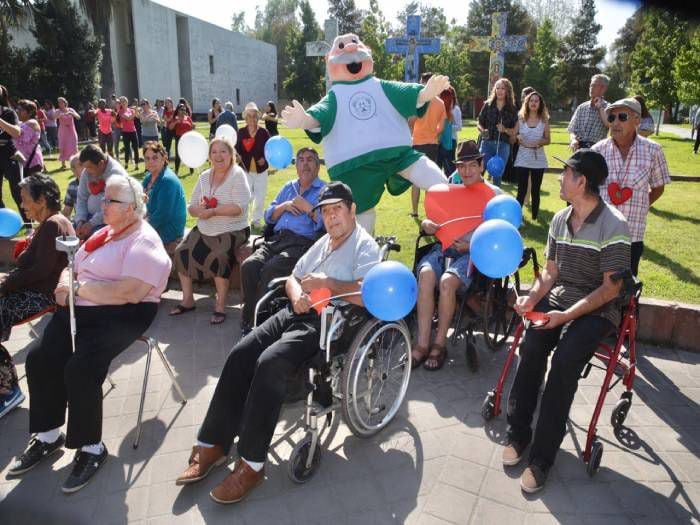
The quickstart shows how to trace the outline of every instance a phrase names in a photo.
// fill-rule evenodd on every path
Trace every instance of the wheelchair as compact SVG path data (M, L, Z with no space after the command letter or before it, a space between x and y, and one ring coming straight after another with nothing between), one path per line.
M293 448L288 464L288 474L291 480L300 484L309 481L319 468L322 453L321 438L325 430L330 427L333 414L339 410L353 435L363 438L373 436L389 424L400 408L409 384L411 369L411 340L408 328L404 321L385 322L375 318L364 308L349 303L341 305L328 305L321 312L320 352L300 369L297 375L288 381L286 403L292 403L306 398L302 423L306 436ZM274 279L268 286L268 291L255 306L255 327L259 324L262 317L272 315L288 304L283 287L287 277ZM381 248L381 261L386 260L390 251L401 251L395 237L379 237L375 239ZM325 417L325 421L319 429L319 421Z
M588 427L586 444L582 457L590 476L594 476L599 469L603 452L603 444L597 437L597 424L601 414L607 394L621 381L626 388L611 413L610 422L614 430L618 431L623 425L632 404L633 394L632 390L636 371L636 332L639 309L639 304L643 283L635 278L629 269L612 275L614 281L622 280L622 287L615 304L620 308L622 316L617 332L599 342L593 357L583 370L581 377L586 378L593 367L604 370L605 374L591 420ZM504 386L524 331L529 325L530 321L522 320L517 328L504 365L495 388L488 393L483 401L481 413L483 418L488 421L500 414Z
M464 338L468 365L475 373L478 369L478 360L476 352L476 337L474 333L477 329L481 329L485 343L493 351L499 350L512 332L518 321L519 317L509 304L510 295L514 292L520 295L520 277L518 271L501 279L488 278L473 267L474 278L468 290L461 289L457 295L457 303L453 323L453 331L449 341L454 347L460 337ZM414 253L413 272L418 278L417 267L421 259L438 243L433 236L421 231L416 240ZM532 248L525 248L518 270L526 266L532 261L535 273L539 272L536 251ZM474 311L467 302L471 294L477 296L481 305L481 311ZM436 297L438 292L436 286Z

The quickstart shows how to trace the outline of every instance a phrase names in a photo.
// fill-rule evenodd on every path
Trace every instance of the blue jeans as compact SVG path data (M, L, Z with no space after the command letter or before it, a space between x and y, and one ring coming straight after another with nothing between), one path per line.
M501 141L499 145L496 140L483 140L480 147L480 152L485 155L483 161L485 168L488 164L488 161L497 154L503 161L505 167L507 164L510 152L510 144L507 142ZM498 177L492 177L494 184L500 187L503 174Z

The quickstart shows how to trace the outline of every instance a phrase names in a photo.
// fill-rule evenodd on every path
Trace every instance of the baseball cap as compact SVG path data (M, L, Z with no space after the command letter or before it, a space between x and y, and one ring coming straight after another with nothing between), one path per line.
M315 205L313 209L319 208L325 205L334 204L343 201L354 202L352 192L349 186L339 181L334 181L323 187L319 195L319 202Z
M579 173L583 174L588 180L593 181L596 185L600 185L604 182L608 175L608 167L605 158L599 153L587 148L582 148L575 152L567 161L554 156L555 159Z
M608 105L605 109L606 113L610 113L613 109L622 108L626 108L631 110L637 114L637 115L641 115L641 106L639 102L635 99L630 97L618 100L613 103Z

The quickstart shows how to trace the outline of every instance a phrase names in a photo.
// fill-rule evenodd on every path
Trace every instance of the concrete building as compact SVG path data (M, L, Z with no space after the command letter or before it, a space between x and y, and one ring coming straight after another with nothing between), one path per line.
M277 101L277 51L275 46L214 25L147 0L121 0L116 2L111 23L110 39L116 94L134 98L148 98L152 103L159 98L171 97L175 101L182 96L189 101L195 113L206 113L211 106L212 98L217 97L223 102L231 100L237 112L241 112L247 102L255 101L261 109L268 100ZM33 36L26 30L13 33L13 45L34 47Z

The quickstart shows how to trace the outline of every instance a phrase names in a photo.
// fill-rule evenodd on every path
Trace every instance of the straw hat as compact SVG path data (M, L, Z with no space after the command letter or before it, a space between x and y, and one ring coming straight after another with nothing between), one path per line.
M259 118L261 114L261 113L258 107L255 102L249 102L245 107L243 112L242 113L242 117L245 119L247 115L250 111L254 111Z

